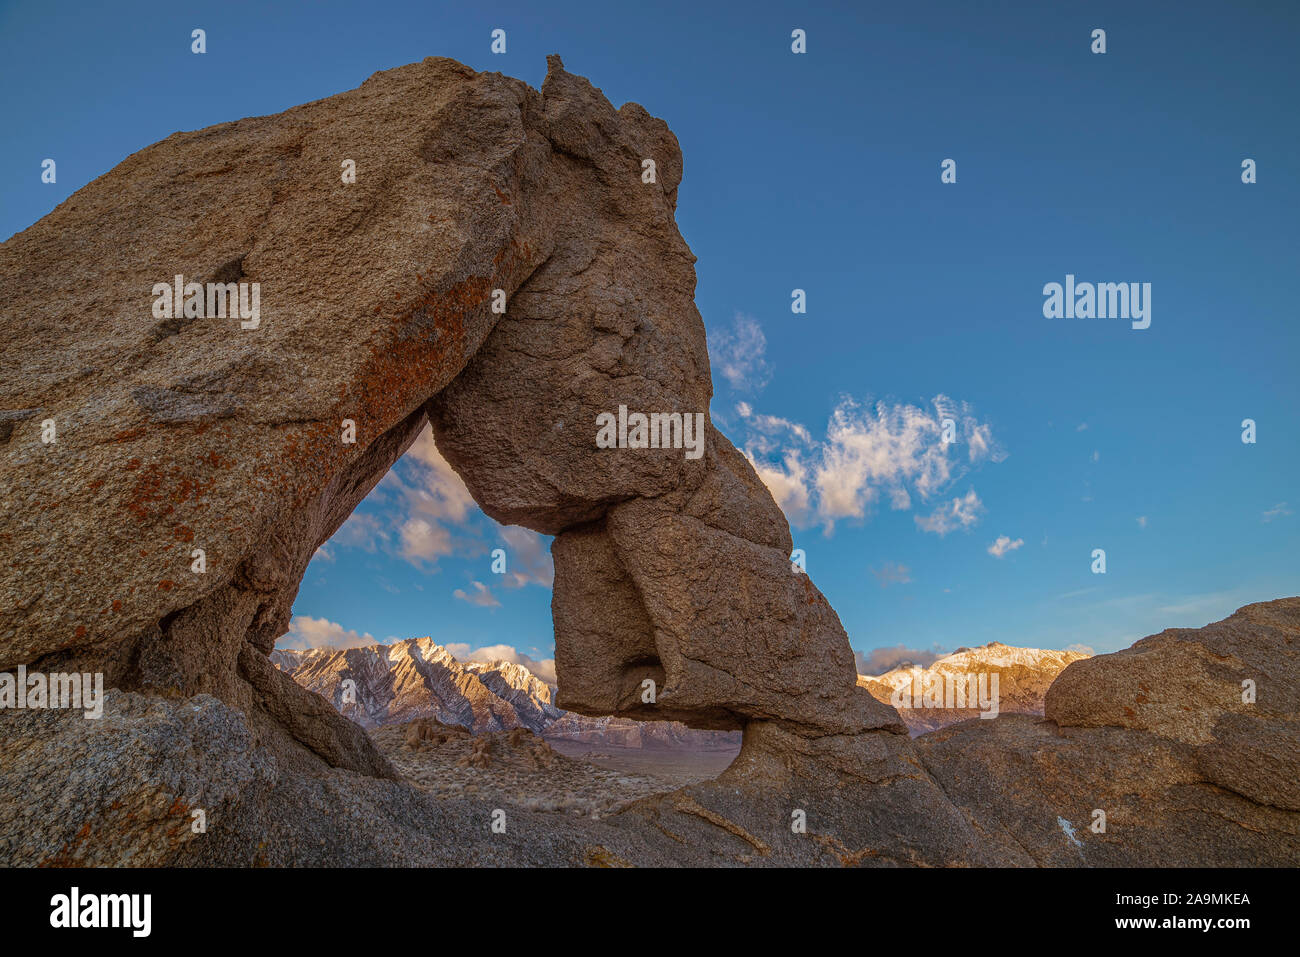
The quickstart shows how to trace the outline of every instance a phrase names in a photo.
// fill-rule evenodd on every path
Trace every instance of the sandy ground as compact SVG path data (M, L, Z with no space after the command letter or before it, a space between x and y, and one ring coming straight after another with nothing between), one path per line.
M605 746L598 747L567 741L548 741L554 750L561 754L592 765L626 774L640 775L659 779L674 788L716 777L731 764L739 752L739 747L723 751L651 750Z
M411 733L411 723L374 728L369 733L379 748L412 784L435 795L448 798L470 798L534 810L603 817L640 798L714 777L731 762L737 752L652 751L561 742L549 743L525 730L473 736L462 729L430 724L424 738Z

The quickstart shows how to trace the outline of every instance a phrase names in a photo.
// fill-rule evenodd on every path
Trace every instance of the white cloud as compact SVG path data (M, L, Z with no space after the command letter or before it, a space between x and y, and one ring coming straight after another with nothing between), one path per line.
M1014 541L1007 536L999 536L987 549L988 553L994 557L1001 558L1007 553L1022 547L1025 541L1021 538L1014 539Z
M906 584L912 581L909 568L901 563L893 562L887 562L879 569L871 568L870 572L879 580L882 588L895 584Z
M910 510L916 498L925 503L948 487L970 466L987 460L997 462L1007 457L994 440L990 426L977 420L969 406L939 394L928 408L882 401L867 407L845 396L832 412L824 440L815 440L807 428L788 419L755 413L747 404L742 411L743 451L793 525L801 527L820 522L828 535L839 520L864 518L884 501L894 510ZM964 527L976 517L970 510L979 504L963 500L954 518ZM957 441L943 442L945 418L952 418ZM946 523L943 518L917 519L924 529L937 530Z
M721 375L735 391L757 392L766 386L771 376L771 368L765 359L766 339L757 321L751 317L736 313L731 330L721 331L710 337L709 346L710 362L715 372Z
M330 545L341 547L358 547L370 552L375 551L378 545L388 540L389 535L379 517L371 513L353 512L343 524L320 550Z
M409 518L400 527L400 555L415 564L424 561L432 562L445 555L451 554L454 549L450 530L442 525L420 518Z
M522 665L543 681L551 685L557 684L554 659L535 659L518 651L512 646L503 644L483 647L473 650L465 643L450 643L444 646L453 657L462 662L476 662L489 663L500 661Z
M288 632L277 641L276 647L297 649L326 647L341 648L361 647L378 643L376 639L369 632L361 634L353 630L346 629L341 625L324 618L315 618L308 616L294 616L291 620Z
M755 459L747 449L746 454L759 477L767 487L791 524L802 527L811 523L814 514L808 482L808 473L797 450L787 450L782 465L774 466Z
M406 486L406 503L412 511L437 520L446 520L454 524L463 523L476 505L462 479L446 461L437 449L430 426L426 425L401 460L412 464L421 482L416 486Z
M458 588L453 591L453 596L458 599L480 607L501 607L500 603L485 584L479 581L471 581L471 589L468 593L463 589Z
M483 551L481 541L456 535L456 531L467 526L478 510L464 483L437 450L430 427L426 424L409 449L365 500L376 507L374 511L354 512L317 555L325 560L332 560L334 548L358 547L370 552L380 550L404 559L419 568L437 563L438 558L456 553L468 555Z
M507 526L500 529L500 533L507 546L505 587L517 588L532 584L548 588L554 585L554 567L546 537L522 526Z
M928 516L915 516L914 520L922 530L944 536L950 532L959 529L965 530L976 524L985 507L972 488L965 496L952 499L949 503L941 506Z
M1262 521L1266 523L1271 522L1277 518L1293 514L1292 510L1288 507L1288 503L1284 502L1276 505L1272 508L1262 513Z

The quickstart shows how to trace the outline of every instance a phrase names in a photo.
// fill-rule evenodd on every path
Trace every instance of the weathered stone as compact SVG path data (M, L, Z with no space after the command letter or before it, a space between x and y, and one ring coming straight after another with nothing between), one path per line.
M639 500L614 507L607 521L610 535L647 611L664 676L656 712L701 728L741 728L746 721L782 719L811 733L851 733L878 727L905 730L895 711L857 687L854 657L837 615L806 575L794 570L787 553L722 531L695 518L665 509L661 503Z
M1300 861L1300 815L1226 790L1207 778L1192 746L1147 732L1110 727L1084 728L1059 727L1047 719L1013 715L992 720L973 719L915 738L919 759L953 802L978 820L983 832L1013 841L1039 866L1172 867L1293 866ZM1104 831L1093 831L1094 823L1104 825Z
M431 418L442 450L489 515L554 534L598 520L614 505L654 498L760 543L770 554L749 561L750 587L765 588L789 555L785 522L746 462L706 423L711 389L703 325L693 303L695 261L672 220L682 156L667 126L633 104L616 111L587 81L566 73L556 58L540 94L519 82L434 59L375 76L360 89L285 112L174 136L133 156L4 247L0 268L8 343L0 402L22 434L6 444L5 481L18 495L3 533L14 559L0 569L0 591L16 609L0 631L0 667L52 659L81 670L106 670L114 686L186 695L210 692L247 712L261 741L295 739L328 764L374 773L383 761L327 709L300 709L292 686L256 663L287 626L293 598L308 560ZM642 657L673 656L670 716L731 728L748 716L783 717L827 730L859 727L847 641L819 594L821 621L790 634L752 619L770 610L762 597L719 587L718 570L695 563L680 586L708 591L714 650L697 669L680 636ZM235 318L154 319L150 291L178 275L202 282L259 283L260 315L255 329ZM595 443L595 417L620 408L700 417L707 455L690 458L684 449L601 449ZM27 415L35 407L58 424L58 442L42 446ZM358 160L356 184L339 181L341 157ZM798 674L813 659L841 666L804 677ZM642 182L641 159L656 160L657 182ZM639 562L640 588L663 579ZM356 444L341 442L344 419L355 423ZM507 296L504 316L492 311L494 288ZM195 547L205 553L205 573L190 570ZM46 583L25 602L24 580ZM561 626L559 659L573 661ZM782 650L799 646L805 657L782 661ZM710 682L701 667L736 676ZM669 613L659 595L656 628Z
M219 828L250 791L270 785L276 763L256 747L242 715L206 694L182 702L109 690L102 717L87 720L80 711L45 709L7 713L0 717L4 761L0 761L0 864L7 866L157 866L168 862L191 841L202 841L207 829Z
M1083 727L1112 726L1139 730L1193 746L1201 770L1213 783L1259 802L1300 811L1300 597L1248 605L1229 617L1200 629L1170 629L1139 641L1129 649L1071 664L1050 687L1045 698L1045 715L1062 726Z

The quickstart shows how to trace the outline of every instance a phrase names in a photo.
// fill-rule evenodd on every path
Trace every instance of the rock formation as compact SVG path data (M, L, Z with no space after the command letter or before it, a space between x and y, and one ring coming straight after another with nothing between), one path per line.
M853 656L837 616L809 578L792 567L787 522L747 462L709 422L710 377L691 254L673 222L683 159L669 127L633 103L618 109L553 57L543 89L437 58L375 75L357 89L281 113L174 135L129 157L0 249L0 484L5 497L0 538L0 670L101 672L109 691L102 720L35 710L0 714L0 855L6 863L109 863L768 862L1029 863L1056 860L984 790L994 784L954 771L981 747L913 746L897 713L857 686ZM480 808L415 794L360 728L270 662L309 559L429 422L443 453L488 515L554 535L557 706L586 714L679 720L695 728L744 731L743 753L721 779L656 799L589 829L521 811L507 841L489 843ZM1147 742L1164 749L1169 795L1294 758L1294 713L1277 704L1245 711L1222 700L1239 661L1271 695L1294 679L1295 602L1245 622L1267 638L1159 641L1119 663L1077 662L1059 680L1083 665L1120 699L1092 707L1073 691L1048 698L1048 715L1083 752L1117 738L1130 777ZM1183 820L1192 832L1228 820L1216 850L1296 860L1295 816L1286 780L1265 772L1225 797L1217 790ZM1139 708L1135 689L1182 666L1195 666L1183 700ZM1048 779L1024 809L1038 827L1071 791ZM1060 743L1018 731L1012 752L1028 764ZM620 448L597 446L597 417L618 414ZM1160 855L1114 836L1114 858L1137 863ZM634 415L661 424L650 449ZM807 813L807 834L791 831L792 813ZM966 723L939 735L980 735ZM201 809L207 831L185 826ZM695 456L685 429L705 441Z
M13 491L0 586L12 610L0 635L0 667L32 662L104 671L109 686L184 696L210 692L250 715L262 740L287 753L297 741L329 765L382 774L375 751L346 723L308 709L301 691L267 663L308 560L430 419L444 453L489 515L559 536L555 592L561 705L576 711L676 718L701 726L738 728L749 718L782 718L812 730L856 731L895 720L855 687L851 653L836 616L806 577L792 575L785 520L744 459L710 426L700 459L676 449L597 449L594 423L599 412L707 414L711 390L703 326L693 304L693 258L672 221L682 156L668 127L632 103L617 111L588 82L565 72L556 57L540 94L520 82L434 59L375 76L357 90L271 116L175 135L134 155L4 246L0 272L7 343L1 403L13 422L3 469ZM151 290L178 275L196 281L259 284L258 328L227 318L153 318ZM656 679L659 701L650 709L639 701L644 677ZM357 160L356 183L341 182L340 162ZM58 440L42 444L39 424L52 420ZM642 159L655 161L655 182L643 182ZM194 549L204 551L205 572L192 572Z

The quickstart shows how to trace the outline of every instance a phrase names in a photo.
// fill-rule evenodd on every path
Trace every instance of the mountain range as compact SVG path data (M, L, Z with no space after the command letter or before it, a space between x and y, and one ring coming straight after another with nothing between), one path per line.
M273 651L271 661L299 684L325 697L345 716L367 729L429 717L479 733L525 728L553 740L571 741L599 747L712 750L739 746L739 733L697 731L677 722L647 722L611 717L590 717L556 708L553 688L522 665L509 661L461 662L429 636L361 647ZM995 642L979 648L961 649L926 666L903 665L877 676L858 676L858 683L883 703L905 702L898 710L913 736L980 715L977 701L967 708L923 707L923 689L946 687L974 676L989 689L989 675L997 674L998 712L1042 714L1046 689L1067 665L1088 655L1070 651L1018 648Z
M553 740L566 740L590 745L653 749L678 747L705 750L739 747L740 733L697 731L677 722L645 722L609 717L593 718L555 708L553 688L522 665L508 661L461 662L429 637L344 649L324 647L307 650L276 649L270 656L274 665L289 674L298 684L325 697L344 715L366 729L428 717L478 733L501 731L522 727ZM349 679L355 683L350 689L343 684Z
M858 683L880 701L894 705L913 736L979 716L981 711L973 695L968 699L966 708L924 706L930 700L955 703L955 693L949 694L947 690L963 683L969 693L971 677L976 678L976 692L992 693L992 676L996 675L997 713L1043 714L1046 690L1067 665L1090 656L1081 652L1013 647L997 642L973 649L963 648L926 666L905 664L877 676L858 676Z

